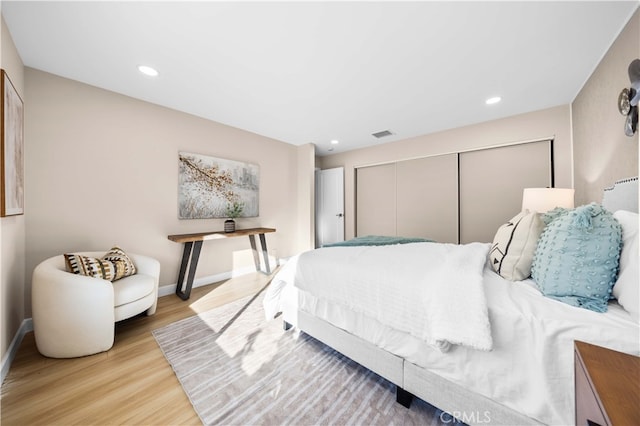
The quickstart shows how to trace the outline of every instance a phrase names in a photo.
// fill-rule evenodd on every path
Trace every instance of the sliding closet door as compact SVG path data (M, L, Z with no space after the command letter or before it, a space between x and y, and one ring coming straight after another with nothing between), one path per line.
M356 169L356 236L379 235L396 236L396 230L396 168L395 164L386 164L384 165L365 167Z
M552 187L551 141L545 141L460 153L460 243L478 242L492 242L497 228L521 211L522 195L523 189L527 187Z
M443 155L398 162L396 174L397 236L432 238L437 242L458 243L458 160L457 154Z

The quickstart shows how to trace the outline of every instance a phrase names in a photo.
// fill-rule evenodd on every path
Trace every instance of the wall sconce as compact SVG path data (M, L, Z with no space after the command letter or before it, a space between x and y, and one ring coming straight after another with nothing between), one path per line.
M528 210L532 212L544 213L557 207L570 208L574 208L574 189L566 188L525 188L523 191L522 210Z
M638 119L638 105L640 98L640 59L634 59L630 64L628 70L629 78L631 83L630 88L624 88L621 92L618 99L618 108L621 114L626 116L624 131L627 136L632 137L635 133L637 129Z

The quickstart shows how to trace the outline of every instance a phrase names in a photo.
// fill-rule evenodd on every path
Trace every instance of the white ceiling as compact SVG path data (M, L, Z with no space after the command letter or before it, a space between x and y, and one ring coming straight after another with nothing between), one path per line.
M415 2L107 2L17 2L2 0L1 11L25 65L297 145L314 142L319 155L328 154L331 139L339 140L334 153L546 108L571 103L638 5L637 1ZM154 66L161 74L154 79L136 71L139 64ZM394 135L378 140L370 134L390 129ZM503 101L487 107L484 99L498 95Z

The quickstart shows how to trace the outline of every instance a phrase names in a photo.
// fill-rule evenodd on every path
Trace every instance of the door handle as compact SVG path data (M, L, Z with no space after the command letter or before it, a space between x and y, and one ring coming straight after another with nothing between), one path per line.
M343 217L343 213L339 213L335 215L338 217Z

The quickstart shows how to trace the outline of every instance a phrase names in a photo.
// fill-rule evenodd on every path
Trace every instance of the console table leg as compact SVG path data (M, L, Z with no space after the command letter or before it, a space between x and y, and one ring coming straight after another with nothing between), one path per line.
M176 294L183 300L189 299L195 276L195 273L202 245L202 241L196 241L194 242L189 242L185 243L178 280L176 288ZM189 271L185 281L185 274L187 267L189 264Z
M261 244L265 266L265 270L267 275L271 274L270 268L268 254L265 235L264 233L260 233L259 236Z
M253 254L256 270L256 271L264 273L268 275L271 273L270 268L267 248L265 235L262 233L259 235L263 257L264 259L265 269L266 270L262 271L260 261L260 256L257 247L254 234L249 235L250 242Z
M179 297L181 294L185 276L192 247L193 247L193 242L184 243L183 253L180 267L178 279L177 280L176 293Z
M250 243L254 259L255 267L256 267L256 271L261 271L260 264L259 254L257 248L255 238L256 237L252 234L253 235L249 235Z

